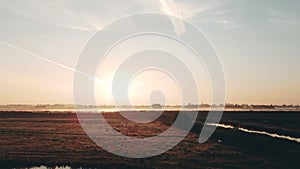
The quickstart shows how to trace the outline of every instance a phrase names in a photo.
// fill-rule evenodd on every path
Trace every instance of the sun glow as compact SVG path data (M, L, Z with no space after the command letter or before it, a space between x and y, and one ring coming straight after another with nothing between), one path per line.
M162 72L155 70L147 70L139 73L136 76L132 77L130 84L128 84L128 98L131 105L147 105L155 103L165 104L168 103L180 104L181 100L181 93L179 87L174 79L168 75ZM103 104L109 105L114 104L112 89L113 75L107 74L103 76L98 76L97 80L95 80L94 87L94 92L96 101L98 105L105 105ZM162 93L157 96L157 92Z
M112 98L112 76L106 75L108 76L104 76L104 78L100 79L101 78L97 78L94 83L94 92L96 103L99 105L107 104L111 104Z
M131 104L140 104L149 105L156 103L163 104L170 103L179 104L181 101L181 95L180 88L177 84L175 80L167 74L163 72L156 70L147 70L141 72L134 77L131 82L129 88L129 92L128 94Z

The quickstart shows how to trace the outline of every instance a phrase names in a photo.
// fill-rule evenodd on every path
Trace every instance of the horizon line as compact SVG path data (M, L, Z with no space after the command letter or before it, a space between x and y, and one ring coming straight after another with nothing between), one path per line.
M104 104L99 105L81 104L63 103L21 103L8 103L6 104L0 104L0 106L72 106L105 106L109 107L116 106L114 107L123 106L147 106L158 105L158 104L162 106L204 106L293 106L295 107L300 106L300 104L291 104L287 103L279 104L271 104L273 103L267 104L262 103L257 104L249 103L233 103L215 104L203 103L199 103L177 104L162 104L158 103L150 104L145 104L127 105L122 105Z

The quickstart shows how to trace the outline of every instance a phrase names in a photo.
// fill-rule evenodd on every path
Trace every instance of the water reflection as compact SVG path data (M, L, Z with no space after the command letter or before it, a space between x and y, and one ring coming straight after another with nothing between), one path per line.
M221 127L219 128L232 129L236 129L240 131L247 132L245 133L259 134L264 135L275 138L284 139L297 142L300 143L300 138L291 137L291 136L280 135L275 133L271 133L264 131L262 131L252 130L240 127L234 127L233 125L223 124L207 123L204 125L214 126Z
M52 169L52 167L42 166L44 165L38 167L36 166L28 168L25 169ZM71 167L67 166L57 166L53 169L71 169Z

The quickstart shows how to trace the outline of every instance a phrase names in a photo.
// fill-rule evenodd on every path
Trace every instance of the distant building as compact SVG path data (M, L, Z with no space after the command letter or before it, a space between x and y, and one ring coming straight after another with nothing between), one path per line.
M189 103L189 104L184 106L185 108L190 109L198 109L200 107L198 105Z
M157 104L152 104L151 108L152 106L152 109L160 109L164 107L160 104L156 103Z

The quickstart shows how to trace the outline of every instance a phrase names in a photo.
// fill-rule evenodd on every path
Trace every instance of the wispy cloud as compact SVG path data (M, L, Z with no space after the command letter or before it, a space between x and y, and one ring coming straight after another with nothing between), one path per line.
M221 0L199 1L185 1L181 0L183 1L176 1L177 4L180 10L182 17L183 18L188 20L197 24L200 24L206 22L214 23L219 25L223 28L226 29L230 29L235 28L239 26L239 17L235 15L231 12L227 10L226 10L225 6L235 2L238 0L225 0L227 1Z
M29 1L23 2L19 0L17 4L12 1L1 1L0 9L9 12L5 15L13 15L17 18L23 18L32 21L75 30L84 31L97 31L111 21L126 15L142 12L163 12L174 17L170 18L173 25L175 33L179 35L185 32L185 26L181 19L177 19L175 17L189 20L199 16L205 19L211 19L211 21L219 20L217 24L226 25L227 28L231 22L224 22L224 18L221 15L217 16L221 18L211 17L214 13L218 13L223 6L236 0L214 0L206 1L184 0L168 0L146 1L126 1L122 0L106 1L95 1L94 3L86 4L81 2L73 3L66 1L51 1L40 3L36 1ZM233 20L225 19L229 21Z
M198 15L205 14L203 13L208 13L212 12L219 15L222 14L223 14L224 10L223 9L219 10L221 8L237 0L211 0L209 1L179 1L177 2L181 9L182 14L184 18L189 19L190 19Z
M170 17L170 19L173 25L175 30L174 30L178 37L186 31L185 28L183 21L181 20L182 18L181 10L180 9L176 4L174 0L160 0L161 7L161 11L167 13L165 14L172 16L176 16L174 17Z
M269 12L270 18L267 20L271 23L281 25L300 24L300 18L298 18L294 15L288 14L272 9L267 9L268 14Z
M270 22L270 23L278 26L284 31L290 34L294 34L293 28L290 26L299 25L300 23L300 18L297 17L297 16L279 11L278 10L270 9L266 9L266 10L269 15L268 22Z
M184 23L181 19L194 20L194 18L198 18L197 21L204 22L210 22L215 23L219 25L225 29L230 29L238 27L239 18L236 16L231 16L227 11L223 9L223 7L237 0L225 0L227 1L222 0L200 1L202 2L196 1L184 1L164 0L159 0L160 4L160 10L166 14L180 18L179 20L173 17L170 18L174 27L175 32L178 36L185 32L185 28Z
M93 31L98 29L90 27L78 25L66 24L57 24L60 26L70 29L82 31Z
M93 31L101 29L101 26L103 26L101 19L93 13L91 13L87 10L78 10L75 5L72 6L64 1L51 1L40 3L36 1L31 1L14 3L11 1L2 1L0 9L9 9L7 15L14 16L16 18L26 20L26 22L36 22L44 24L66 28L75 30L86 31Z

